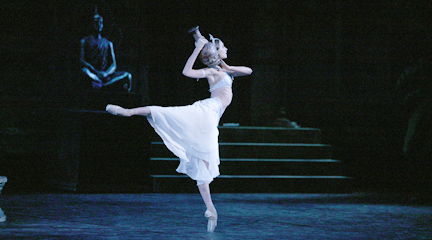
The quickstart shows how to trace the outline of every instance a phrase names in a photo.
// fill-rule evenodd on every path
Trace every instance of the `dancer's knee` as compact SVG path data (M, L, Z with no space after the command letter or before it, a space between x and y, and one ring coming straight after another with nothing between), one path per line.
M198 187L205 184L210 184L210 182L208 181L197 180L197 185Z

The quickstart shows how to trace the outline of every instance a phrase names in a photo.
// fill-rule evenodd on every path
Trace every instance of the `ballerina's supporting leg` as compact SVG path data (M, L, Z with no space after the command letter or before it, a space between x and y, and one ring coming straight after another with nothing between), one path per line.
M116 115L128 117L135 115L137 115L146 116L151 114L150 108L148 107L141 107L129 109L126 109L116 105L108 104L106 107L106 111L114 115Z
M207 208L205 212L205 216L208 220L207 231L209 232L213 232L217 225L217 221L218 215L217 217L217 212L214 206L211 198L209 184L205 183L203 184L198 185L198 188L205 204Z

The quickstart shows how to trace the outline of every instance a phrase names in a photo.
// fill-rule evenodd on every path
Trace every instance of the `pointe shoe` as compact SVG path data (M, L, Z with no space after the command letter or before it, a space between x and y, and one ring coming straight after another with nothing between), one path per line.
M109 104L106 107L106 111L114 115L118 115L118 110L120 107L120 106Z
M217 213L212 212L208 210L206 210L205 213L205 217L208 219L207 232L214 232L215 229L217 225L217 217L218 219Z
M131 115L131 111L127 109L125 109L121 107L116 105L108 104L106 107L106 111L114 115L117 115L126 117L130 117Z

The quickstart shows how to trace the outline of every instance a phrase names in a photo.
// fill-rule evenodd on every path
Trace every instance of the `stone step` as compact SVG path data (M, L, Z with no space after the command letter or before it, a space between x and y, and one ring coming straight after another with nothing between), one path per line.
M331 145L323 144L287 143L227 143L223 142L219 144L220 158L242 158L265 159L331 159L332 150ZM151 142L151 157L172 157L174 156L166 147L162 142Z
M253 127L247 126L241 127L231 127L219 126L219 142L243 142L266 143L320 143L321 139L321 130L314 128L298 128L300 129L277 127Z
M221 174L228 175L296 175L311 176L316 175L329 176L342 175L342 166L340 161L331 159L222 159L219 167ZM154 175L166 175L173 174L179 163L179 158L150 158L150 172Z
M282 176L278 175L262 175L258 176L254 175L221 175L214 180L211 184L211 189L212 193L343 193L350 192L352 182L351 178L343 176L294 176L286 175ZM157 193L197 193L196 182L185 175L151 175L153 186L153 191Z

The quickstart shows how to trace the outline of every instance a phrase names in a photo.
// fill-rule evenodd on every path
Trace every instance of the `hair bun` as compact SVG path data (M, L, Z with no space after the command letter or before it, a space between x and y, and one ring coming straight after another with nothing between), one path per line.
M216 47L212 42L207 42L209 43L206 43L201 51L200 56L200 60L207 66L215 66L220 64L220 62L218 54Z

